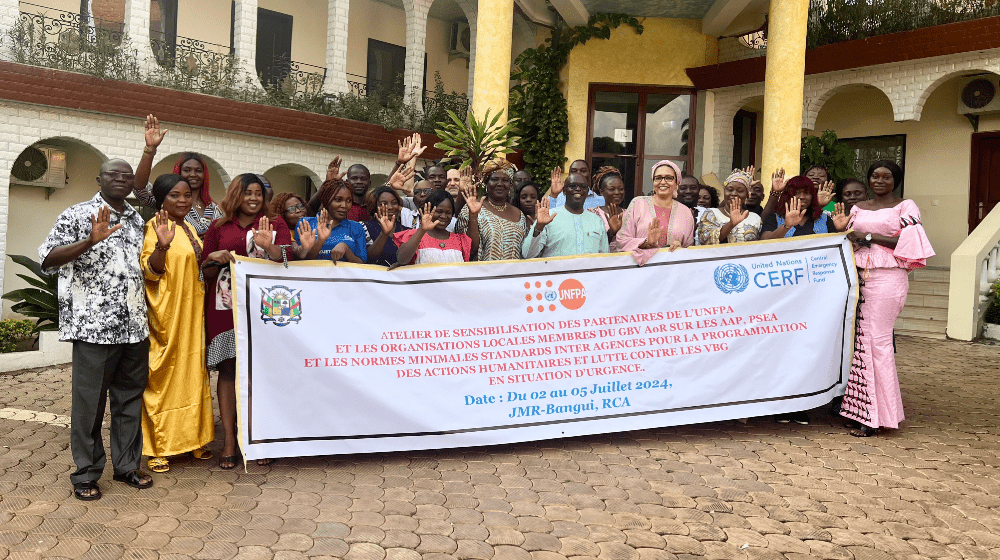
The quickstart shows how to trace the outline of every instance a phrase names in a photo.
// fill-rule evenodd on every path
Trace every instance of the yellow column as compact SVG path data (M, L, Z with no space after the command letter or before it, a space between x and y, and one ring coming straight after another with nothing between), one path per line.
M514 0L490 0L478 4L476 47L473 92L473 111L478 118L482 119L488 108L492 116L502 110L505 114L499 123L504 124L507 119L511 57Z
M784 167L787 177L798 175L799 169L803 108L805 54L809 0L771 0L768 24L763 122L763 144L761 178L765 186L765 192L769 192L770 175L778 168Z

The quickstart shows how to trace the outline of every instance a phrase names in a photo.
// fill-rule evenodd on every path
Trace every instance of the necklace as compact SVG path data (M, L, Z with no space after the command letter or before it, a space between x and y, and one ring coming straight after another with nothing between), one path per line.
M487 198L486 202L495 210L498 212L502 212L506 211L507 207L507 203L505 200L502 206L499 206L495 204L489 199Z

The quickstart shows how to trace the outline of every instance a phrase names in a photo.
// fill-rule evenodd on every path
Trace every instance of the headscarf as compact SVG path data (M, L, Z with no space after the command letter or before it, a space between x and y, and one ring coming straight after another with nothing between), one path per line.
M610 176L617 177L623 180L623 177L621 171L615 167L611 166L601 166L593 176L592 183L592 191L599 195L601 183L605 177Z
M670 166L674 170L675 174L675 180L679 183L682 177L682 173L678 165L674 162L670 160L661 160L654 165L652 169L651 176L651 180L655 175L657 169L663 166Z
M744 184L748 190L753 183L753 179L746 171L739 169L734 169L732 173L727 178L724 183L724 186L728 186L731 182L739 182Z
M179 175L181 174L181 167L185 162L193 159L199 162L203 169L204 174L204 178L200 193L200 197L203 203L207 206L213 203L212 199L209 192L209 169L201 155L193 152L186 152L181 154L176 161L172 172Z
M513 163L501 158L497 158L486 163L483 167L483 178L485 182L494 173L500 171L507 175L513 182L513 176L517 169Z

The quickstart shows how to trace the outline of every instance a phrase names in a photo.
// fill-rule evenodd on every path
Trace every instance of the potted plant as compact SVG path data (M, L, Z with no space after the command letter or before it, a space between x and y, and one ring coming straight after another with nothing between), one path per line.
M30 287L9 291L1 297L14 303L10 309L14 312L36 320L31 335L44 331L57 331L59 318L58 293L58 276L44 274L39 263L28 257L21 255L10 255L11 260L30 270L33 276L29 276L25 274L16 274L20 278L32 286Z
M503 112L502 110L491 117L489 108L482 120L478 120L470 108L465 120L460 119L453 111L448 111L451 122L438 123L438 128L435 132L441 140L434 147L445 151L447 156L462 158L461 168L472 167L475 184L479 185L483 182L482 172L485 164L499 156L513 153L519 138L511 134L517 123L517 119L512 119L504 125L498 124Z

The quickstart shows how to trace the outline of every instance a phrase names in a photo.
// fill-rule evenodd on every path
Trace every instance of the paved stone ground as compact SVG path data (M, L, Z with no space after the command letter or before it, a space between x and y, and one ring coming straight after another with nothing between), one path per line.
M996 424L1000 387L996 380L1000 347L900 337L899 358L907 420L899 432L866 440L853 438L823 410L814 411L811 426L773 424L769 419L718 423L482 448L323 458L283 459L268 468L251 464L248 472L219 470L216 461L175 460L168 475L154 475L155 487L141 492L110 480L110 468L102 482L103 500L84 503L72 498L68 474L72 467L65 416L69 411L68 367L0 375L0 558L225 558L286 559L343 557L348 560L662 560L685 557L732 558L1000 558L1000 427Z

